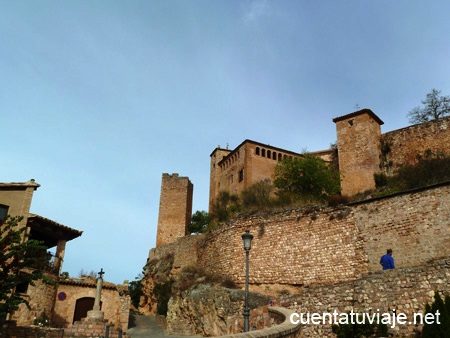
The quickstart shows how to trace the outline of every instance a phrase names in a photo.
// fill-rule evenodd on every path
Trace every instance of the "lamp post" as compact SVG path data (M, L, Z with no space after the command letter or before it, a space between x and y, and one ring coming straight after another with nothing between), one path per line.
M246 252L246 271L245 294L245 305L243 314L244 316L244 332L248 332L249 330L249 316L250 312L249 307L249 293L248 289L249 283L249 253L251 249L251 246L252 240L254 236L249 233L249 230L245 230L247 231L242 235L243 245L244 245L244 249Z

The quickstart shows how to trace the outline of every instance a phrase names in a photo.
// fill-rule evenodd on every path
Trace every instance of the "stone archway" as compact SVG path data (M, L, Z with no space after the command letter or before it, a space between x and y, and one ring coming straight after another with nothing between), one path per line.
M95 298L93 297L83 297L78 299L77 298L76 302L73 320L72 323L74 323L77 321L81 321L82 318L86 318L87 316L87 312L93 309ZM101 310L102 303L101 301L100 304L100 308Z

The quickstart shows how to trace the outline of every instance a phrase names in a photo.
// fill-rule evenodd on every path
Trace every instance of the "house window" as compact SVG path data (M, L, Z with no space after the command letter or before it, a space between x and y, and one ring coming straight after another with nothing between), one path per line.
M255 151L256 155L258 155L259 157L260 153L260 148L258 147L257 146Z
M243 181L244 177L244 169L241 169L238 174L239 182Z
M0 224L2 224L5 220L8 214L8 211L9 207L5 205L1 205L0 203Z
M264 157L266 156L266 150L264 149L262 149L261 156Z
M271 152L269 149L267 152L267 158L269 158L270 160L271 156Z

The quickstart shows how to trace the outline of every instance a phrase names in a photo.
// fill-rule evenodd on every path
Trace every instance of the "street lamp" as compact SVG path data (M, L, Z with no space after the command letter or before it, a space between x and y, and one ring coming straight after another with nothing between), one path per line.
M249 230L245 230L247 231L241 236L243 241L244 250L246 251L246 272L245 295L245 301L244 314L243 312L244 318L244 332L248 332L249 330L249 316L250 312L249 307L249 293L248 289L249 283L249 253L251 249L251 246L252 240L254 236L249 233Z

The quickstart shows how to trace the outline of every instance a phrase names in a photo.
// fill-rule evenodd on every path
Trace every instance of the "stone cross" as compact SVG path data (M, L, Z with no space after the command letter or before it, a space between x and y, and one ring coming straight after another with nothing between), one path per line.
M100 272L98 272L99 277L97 279L97 284L96 295L93 310L98 311L100 311L101 294L103 282L103 278L102 277L105 272L104 272L102 268Z

